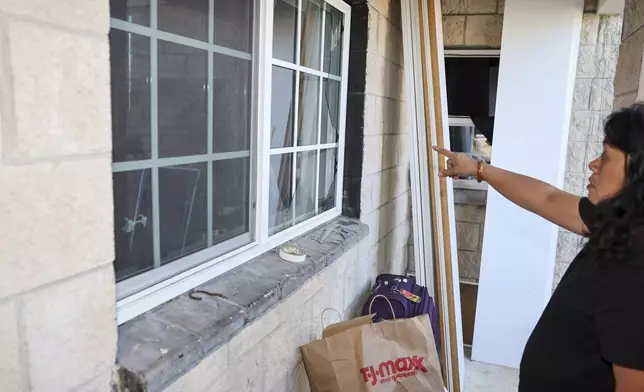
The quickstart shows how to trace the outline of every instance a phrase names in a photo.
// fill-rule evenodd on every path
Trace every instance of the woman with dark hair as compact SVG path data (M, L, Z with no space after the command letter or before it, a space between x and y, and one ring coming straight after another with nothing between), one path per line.
M447 157L447 168L441 171L442 176L474 176L486 182L510 201L568 230L588 237L588 242L569 267L550 300L526 345L520 367L520 392L644 392L644 104L637 104L611 114L606 122L603 154L588 165L591 171L587 198L570 194L538 180L475 161L466 155L435 147L437 152Z

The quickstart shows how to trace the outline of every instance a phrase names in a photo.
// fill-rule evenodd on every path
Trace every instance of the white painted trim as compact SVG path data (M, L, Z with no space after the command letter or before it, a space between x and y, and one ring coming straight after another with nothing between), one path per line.
M316 127L317 127L317 131L316 144L319 145L321 141L323 106L324 77L318 77L319 88L318 89L318 115ZM327 3L323 1L322 6L322 26L320 47L319 56L319 66L320 70L324 70L324 57L326 21ZM315 170L316 174L315 182L314 205L314 210L317 214L319 207L319 196L320 174L320 165L321 153L318 149L316 152L316 166Z
M265 195L269 194L270 184L270 154L271 144L270 129L272 110L272 64L274 3L259 0L261 11L259 22L260 28L258 33L261 43L260 50L260 63L259 82L263 89L263 95L260 99L260 112L258 128L258 162L259 184L257 195L257 219L258 223L257 236L258 243L265 243L269 237L269 200Z
M433 239L429 228L424 227L424 222L431 222L430 207L421 200L429 200L429 190L421 180L422 175L429 179L428 173L422 169L427 165L420 165L423 155L421 146L425 146L424 135L419 130L425 127L423 102L416 94L422 94L422 74L419 78L419 71L414 69L416 64L415 60L419 49L419 43L417 37L412 37L412 31L419 31L418 20L414 17L417 7L411 5L409 0L402 0L401 5L403 32L403 42L405 69L405 81L407 85L409 101L413 101L408 104L409 111L410 135L408 141L412 155L410 167L413 230L414 240L415 270L418 283L427 287L432 294L436 292L432 266L435 262L433 258Z
M446 58L451 57L500 57L501 51L500 49L445 49L444 52Z

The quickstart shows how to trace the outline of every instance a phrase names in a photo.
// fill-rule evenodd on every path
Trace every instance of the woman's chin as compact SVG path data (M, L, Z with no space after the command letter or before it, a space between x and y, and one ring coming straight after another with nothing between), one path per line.
M593 204L598 204L600 200L599 199L595 190L593 187L589 187L588 192L588 200Z

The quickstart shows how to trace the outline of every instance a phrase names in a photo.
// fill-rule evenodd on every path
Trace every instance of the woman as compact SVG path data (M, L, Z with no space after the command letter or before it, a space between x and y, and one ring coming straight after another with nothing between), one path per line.
M592 173L589 179L587 199L570 194L538 180L475 161L466 155L435 148L437 152L447 157L447 168L441 171L442 176L474 176L486 182L510 201L566 229L588 237L588 242L572 263L559 284L527 343L521 363L519 392L644 392L644 104L638 104L614 113L607 119L604 129L605 136L603 154L588 165Z

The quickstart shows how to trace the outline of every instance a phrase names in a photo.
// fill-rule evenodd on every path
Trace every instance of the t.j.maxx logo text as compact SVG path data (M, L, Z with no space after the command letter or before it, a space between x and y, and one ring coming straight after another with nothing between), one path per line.
M373 387L379 382L383 384L398 380L398 379L413 376L419 372L428 373L427 369L423 364L424 357L412 356L414 357L402 357L395 360L392 360L381 362L377 367L373 366L367 367L360 369L362 375L365 383L370 382Z

